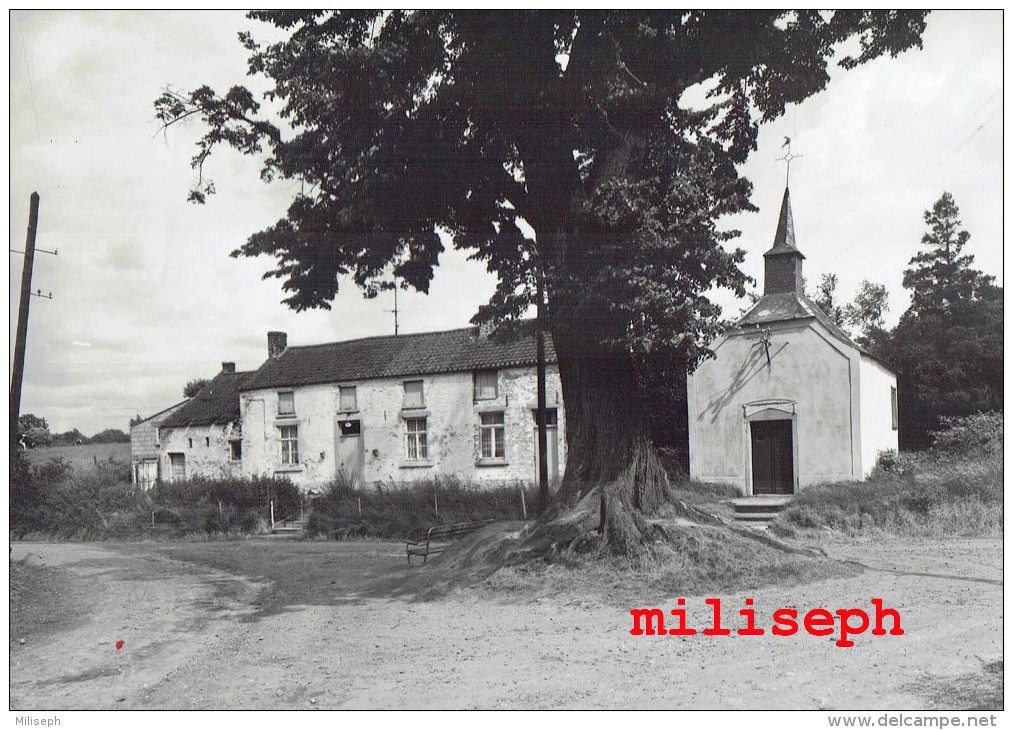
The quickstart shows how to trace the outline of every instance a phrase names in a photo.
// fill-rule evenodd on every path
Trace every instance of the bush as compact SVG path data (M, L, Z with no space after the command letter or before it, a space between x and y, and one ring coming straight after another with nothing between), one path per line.
M1001 453L1003 441L1003 414L995 412L976 414L964 417L943 418L944 429L933 434L933 451L945 453L949 455L979 455L983 453Z
M879 456L876 467L866 482L814 486L803 491L770 526L777 535L790 536L809 530L829 529L848 534L867 532L948 536L999 535L1002 531L1002 420L996 413L947 420L947 429L937 434L931 451L911 453L882 452Z
M529 518L534 516L538 498L537 488L531 485L516 484L492 489L464 482L453 476L401 484L393 482L378 484L368 488L356 488L344 481L333 481L315 501L306 528L308 537L320 535L340 538L353 536L401 537L423 527L485 519L508 520L522 519L521 493L523 492Z
M163 483L149 493L129 483L129 472L116 462L104 462L88 468L75 470L62 460L52 460L32 467L20 453L11 459L11 532L16 537L34 535L62 538L90 539L147 537L153 534L176 536L192 534L205 535L265 532L271 503L274 499L276 515L298 514L301 497L297 487L289 481L263 478L197 479L174 483Z

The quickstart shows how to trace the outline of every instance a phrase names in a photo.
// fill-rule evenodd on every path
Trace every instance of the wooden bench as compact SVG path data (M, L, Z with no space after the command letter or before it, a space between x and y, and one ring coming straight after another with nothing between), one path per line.
M429 554L436 554L443 551L452 540L469 534L493 522L491 519L437 526L426 529L421 527L417 532L415 537L406 539L406 552L408 561L410 566L412 556L422 556L424 564Z

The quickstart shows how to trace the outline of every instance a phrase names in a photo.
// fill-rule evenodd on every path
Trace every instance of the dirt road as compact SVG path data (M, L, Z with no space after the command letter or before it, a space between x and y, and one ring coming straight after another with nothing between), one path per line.
M13 709L540 708L914 709L940 706L939 686L956 686L1002 658L1001 542L997 540L895 541L883 543L839 542L826 547L831 556L871 567L856 577L752 592L759 625L769 627L771 611L780 607L867 607L875 595L900 612L905 636L858 636L852 649L837 648L834 637L817 638L801 632L790 637L631 636L628 608L645 604L631 596L629 606L602 605L579 596L524 597L485 590L457 592L426 602L400 590L409 574L400 545L392 543L316 543L255 541L170 547L150 545L15 544L12 557L49 566L62 584L61 599L72 603L62 624L11 638L11 704ZM726 624L737 629L743 594L722 594ZM710 610L700 597L687 599L691 624L704 629ZM242 565L270 566L271 570L239 570Z

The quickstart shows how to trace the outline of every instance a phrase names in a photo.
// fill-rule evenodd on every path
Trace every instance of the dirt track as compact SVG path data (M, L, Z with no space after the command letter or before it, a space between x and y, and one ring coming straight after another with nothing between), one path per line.
M780 606L866 607L875 595L901 612L905 637L858 635L854 649L838 649L833 640L800 633L790 637L631 637L627 611L568 596L531 600L486 592L457 592L433 601L416 601L399 589L408 573L401 546L394 543L208 543L177 548L149 545L15 544L12 556L56 568L68 620L11 640L11 708L24 710L67 709L553 708L912 709L939 706L929 687L981 672L983 664L1002 659L1002 548L999 540L895 541L884 544L841 542L827 548L832 556L872 566L858 577L753 592L759 622ZM207 567L229 563L232 555L265 562L286 574L306 568L307 591L281 591L258 570L250 577ZM743 595L724 594L726 622L736 629ZM701 598L689 598L690 620L703 629L708 611Z

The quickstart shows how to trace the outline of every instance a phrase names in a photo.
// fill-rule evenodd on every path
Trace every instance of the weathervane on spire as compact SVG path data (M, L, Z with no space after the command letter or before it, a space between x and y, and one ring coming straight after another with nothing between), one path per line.
M790 172L790 165L793 160L801 157L804 155L796 155L792 154L790 149L791 141L790 137L785 136L782 148L787 148L787 151L784 156L775 160L776 161L782 161L786 162L786 187L788 187Z

